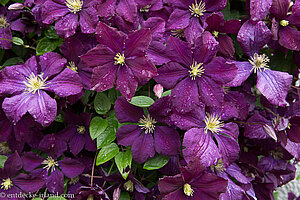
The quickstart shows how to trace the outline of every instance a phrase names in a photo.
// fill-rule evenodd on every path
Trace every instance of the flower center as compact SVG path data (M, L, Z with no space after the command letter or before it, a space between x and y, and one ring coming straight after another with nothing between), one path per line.
M6 178L8 179L3 179L3 182L1 184L1 189L8 190L13 186L12 181L11 182L10 178Z
M66 3L66 5L69 9L70 12L74 13L74 14L78 12L82 9L83 3L83 1L77 0L66 0L65 5Z
M23 81L23 82L26 86L26 89L24 89L30 93L35 94L38 90L38 94L40 89L45 89L47 84L46 81L48 77L47 76L44 80L43 77L43 73L39 75L36 76L34 73L30 73L32 74L28 77L26 77L27 81L28 82Z
M155 119L154 119L149 116L147 118L144 116L143 116L144 118L139 120L140 125L138 125L142 128L140 129L145 129L145 133L147 134L149 133L153 133L155 126L154 124L156 123Z
M0 15L0 28L5 28L9 26L9 23L7 23L6 17L2 15Z
M285 26L284 27L289 25L289 21L285 20L281 20L280 23L281 26Z
M48 172L51 168L51 172L55 171L55 167L58 166L57 160L56 162L52 157L49 157L40 164L45 165L47 165L42 168L46 168Z
M125 58L124 54L117 53L115 57L114 56L115 62L114 64L117 65L119 64L123 66L125 63Z
M69 185L73 185L79 182L79 177L77 176L75 177L70 179L69 181Z
M215 38L218 38L219 32L217 31L213 31L212 34Z
M151 5L146 5L146 6L140 9L139 11L142 12L149 12L149 10L151 7Z
M193 196L194 190L192 189L190 184L186 183L184 185L183 191L184 189L184 194L188 196Z
M85 132L85 127L83 126L78 126L77 131L79 134L84 134Z
M11 151L7 143L6 142L2 142L1 144L0 142L0 154L9 154Z
M202 67L203 63L199 63L199 65L195 60L194 62L190 67L191 70L189 70L190 76L192 80L195 80L197 76L198 77L202 77L200 76L204 73L205 69Z
M251 63L253 67L250 71L254 70L254 74L255 73L259 70L260 72L263 68L264 72L269 66L266 64L270 61L269 59L265 54L259 55L256 53L254 53L253 57L249 57L252 59L250 61L249 59L250 65Z
M206 135L208 130L212 132L213 133L217 133L217 134L221 131L221 127L225 126L224 125L222 121L220 121L221 117L214 113L212 115L208 113L207 113L205 118L204 121L206 125L206 127L204 128Z
M205 15L202 13L206 12L205 5L205 3L200 0L199 4L198 2L197 4L197 0L195 0L195 4L190 5L189 7L189 11L190 11L192 16L199 17Z
M66 67L70 69L72 70L77 73L78 73L77 70L78 69L73 61L71 61L70 63L69 61L69 66Z
M215 164L217 165L212 165L211 168L213 170L216 172L220 173L221 175L225 170L224 165L222 159L219 159L217 163Z
M182 29L172 29L171 31L171 35L178 38L184 38L184 30Z
M126 191L133 192L134 188L134 185L132 181L130 180L124 183L124 187Z

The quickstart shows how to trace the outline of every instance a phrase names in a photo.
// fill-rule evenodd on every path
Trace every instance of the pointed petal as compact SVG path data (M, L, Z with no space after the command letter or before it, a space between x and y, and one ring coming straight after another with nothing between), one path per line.
M84 147L85 144L84 137L85 136L77 134L71 138L69 144L70 152L71 150L72 154L76 156Z
M140 119L143 117L144 113L143 109L139 107L137 107L131 104L123 97L119 97L116 101L115 104L115 108L114 106L116 116L120 123L132 122L133 123L138 123L139 119Z
M128 35L128 37L125 41L125 52L124 52L126 59L127 57L140 56L144 56L147 48L148 48L150 43L152 39L152 37L151 33L149 29L139 29L139 30L132 32Z
M142 163L146 161L149 157L153 157L155 154L154 146L153 141L153 137L151 134L147 134L143 133L137 137L133 143L131 149L133 158L136 162L141 164Z
M95 8L91 7L88 7L88 8L81 10L79 13L80 19L79 17L79 22L82 34L83 33L90 34L90 33L94 33L96 31L96 27L98 20L99 19L94 16L97 16L97 12Z
M65 176L67 176L69 178L73 178L77 176L82 173L85 168L85 166L81 163L78 161L74 159L69 158L65 158L57 163L59 164L59 165L61 169Z
M44 159L45 158L40 157L39 155L32 152L24 152L22 156L23 167L25 171L29 172L35 169L36 168L41 165L41 164Z
M55 21L61 18L66 15L66 14L70 12L68 9L69 8L65 5L62 5L57 3L53 1L45 1L45 2L43 5L42 13L43 23L47 24L51 24Z
M190 44L194 44L199 37L201 36L204 31L204 29L199 22L199 19L194 17L192 18L191 18L189 26L184 30L184 35L186 39Z
M138 85L138 83L131 69L126 65L121 67L120 67L117 73L117 76L116 89L120 91L120 92L127 100L131 100L135 93Z
M272 0L272 7L271 5L270 11L277 19L281 20L285 18L287 14L289 8L290 2L290 0Z
M53 52L47 52L49 53L45 53L42 57L41 55L40 58L39 63L41 67L41 72L43 73L43 77L46 78L46 77L51 78L52 78L52 76L57 74L63 70L65 65L67 62L67 60L57 53Z
M70 13L68 14L58 21L57 22L55 25L55 30L56 30L58 35L62 36L65 38L67 38L75 34L77 26L78 27L79 24L78 21L78 15L73 13Z
M13 181L15 185L21 189L25 192L28 193L35 192L39 190L43 187L45 182L44 181L41 177L33 177L28 175L22 174L20 174L16 177L15 177Z
M113 64L115 60L114 61L115 54L114 52L105 46L101 44L99 44L94 48L90 50L85 54L81 56L80 57L83 62L87 67L91 67L102 66L108 64Z
M63 181L64 177L63 173L56 169L55 171L51 173L51 175L47 178L46 183L47 189L50 191L48 192L62 194L64 191L64 183Z
M252 69L252 65L248 62L244 62L232 61L232 63L236 65L238 69L238 71L236 76L233 80L228 83L226 83L226 86L231 87L236 87L242 85L243 82L249 77L252 72L250 70Z
M91 90L94 90L100 92L113 88L115 84L117 73L117 67L113 64L106 64L108 65L100 66L98 67L93 69L93 71L91 83Z
M190 20L190 15L189 11L182 10L178 9L175 9L171 14L167 23L167 28L170 29L182 29L186 28L189 24Z
M161 179L159 181L158 186L159 190L162 195L168 194L172 192L176 191L182 187L183 187L184 183L184 181L181 174L177 174L179 175L171 176L165 176Z
M123 17L126 21L130 21L128 22L134 23L137 17L137 9L135 1L131 0L121 0L117 6L116 11L119 15Z
M259 21L264 19L267 15L269 13L269 9L270 9L272 4L272 0L250 0L250 10L251 20L255 21Z
M169 156L172 155L176 155L180 153L180 139L179 135L177 131L171 128L164 126L157 126L155 127L154 138L154 145L156 152L160 154Z
M286 48L291 50L298 51L300 50L300 31L297 30L289 26L279 30L279 44Z
M219 42L213 37L211 33L206 31L201 36L201 37L196 40L194 54L193 54L195 61L197 61L199 63L203 63L205 64L211 61L215 55L216 55L219 48Z
M117 140L119 145L129 146L133 144L136 139L140 134L143 131L136 125L123 125L118 129L116 134Z
M217 141L221 156L222 156L222 160L225 166L226 167L227 167L237 159L239 154L240 149L239 146L238 142L233 138L221 135L216 135L215 137Z

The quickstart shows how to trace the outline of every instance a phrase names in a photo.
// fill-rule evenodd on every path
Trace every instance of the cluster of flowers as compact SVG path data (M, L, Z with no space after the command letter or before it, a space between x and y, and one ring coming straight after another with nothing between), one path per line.
M75 199L123 199L207 200L274 199L273 192L276 188L287 183L295 178L295 166L300 156L300 101L299 78L300 70L295 67L300 65L300 1L282 0L247 1L207 0L25 0L24 3L10 3L0 8L0 45L5 58L11 57L17 46L25 51L22 57L27 61L4 65L0 72L0 149L2 164L0 168L0 191L6 194L23 193L33 193L74 194ZM272 60L278 54L283 64L289 55L294 56L292 69L282 68L284 72L273 69ZM241 5L245 14L237 19L230 19L230 5ZM49 49L41 43L46 39L58 46L41 54L38 49ZM39 42L37 48L31 47L35 42ZM291 193L291 199L296 197Z

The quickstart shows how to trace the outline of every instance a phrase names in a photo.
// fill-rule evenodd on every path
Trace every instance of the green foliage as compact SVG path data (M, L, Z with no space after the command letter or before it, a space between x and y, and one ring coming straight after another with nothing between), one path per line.
M151 98L146 96L137 96L133 97L130 103L133 105L140 107L146 108L147 107L151 106L154 102L155 101Z
M132 154L130 149L127 149L126 152L119 152L115 157L115 162L119 171L124 179L126 180L128 176L129 172L125 172L125 170L127 167L131 168L132 158Z
M108 123L106 119L102 119L101 117L94 117L91 121L89 131L90 131L90 135L93 141L96 138L107 128L108 124Z
M117 155L119 151L119 148L117 144L116 143L112 143L108 145L103 147L98 154L96 162L96 165L99 165L104 163L108 161Z
M128 192L121 192L119 199L120 200L130 200L130 196Z
M3 63L4 68L6 66L7 66L18 65L16 64L24 63L24 60L22 58L18 57L13 57L8 59Z
M157 154L152 158L151 158L144 164L143 168L147 170L154 170L162 168L162 167L168 163L169 159L169 157L167 156Z
M94 105L95 111L99 114L103 114L107 113L110 109L111 108L111 104L110 100L107 96L106 94L102 93L97 93L94 101Z
M108 124L105 130L97 136L97 148L99 149L109 144L115 140L116 136L116 132L118 128L118 122L115 118L109 117L111 118L107 118L107 122Z
M41 39L38 44L36 50L36 54L39 55L43 55L45 53L54 51L54 50L62 44L62 40L58 39L60 40L52 40L46 37L45 37Z
M4 6L10 1L8 0L0 0L0 2L2 5L3 6Z
M21 38L17 37L13 37L12 40L13 44L20 45L24 45L24 42Z
M0 168L3 168L4 166L4 164L7 159L7 157L3 155L0 155Z

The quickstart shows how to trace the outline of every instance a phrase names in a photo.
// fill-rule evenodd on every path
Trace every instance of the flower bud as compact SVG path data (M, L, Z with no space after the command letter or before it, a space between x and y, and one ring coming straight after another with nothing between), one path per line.
M153 89L154 92L157 97L160 98L162 96L163 90L163 86L160 84L156 84Z
M24 5L21 3L13 3L15 4L11 4L8 8L8 10L20 10L24 8Z

